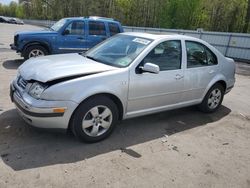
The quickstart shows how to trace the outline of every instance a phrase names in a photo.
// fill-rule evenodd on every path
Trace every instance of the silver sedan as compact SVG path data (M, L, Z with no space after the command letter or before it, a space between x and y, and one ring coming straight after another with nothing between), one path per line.
M83 141L92 142L100 141L110 135L118 120L140 116L193 105L198 105L203 112L215 112L220 106L225 95L233 88L235 81L235 65L233 60L225 57L216 49L204 41L194 38L181 35L157 35L142 33L123 33L115 36L103 42L84 54L72 54L54 55L29 59L19 68L17 76L11 84L10 91L11 98L24 120L34 126L42 128L71 130L77 138Z

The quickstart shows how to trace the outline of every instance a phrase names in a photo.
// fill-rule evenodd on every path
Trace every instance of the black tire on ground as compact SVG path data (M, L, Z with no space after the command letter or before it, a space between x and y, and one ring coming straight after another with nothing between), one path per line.
M225 90L223 86L219 83L216 83L211 87L205 96L201 104L199 105L198 106L201 111L206 113L210 113L214 112L220 107L224 97ZM213 92L219 96L219 93L221 93L220 97L213 96ZM217 101L216 99L217 97ZM213 102L214 101L216 102ZM213 104L215 105L212 105Z
M48 55L48 50L42 46L40 45L33 45L28 47L27 47L24 52L24 59L26 60L30 58L30 53L33 52L37 50L44 54L44 55Z
M80 141L92 143L100 141L106 138L111 134L114 129L116 124L118 121L118 109L116 104L109 98L105 96L97 96L89 99L80 104L74 113L72 118L71 121L71 129L73 133ZM100 135L98 135L94 136L90 135L94 128L95 124L98 120L102 122L100 126L97 127L98 131L106 131ZM89 111L96 108L97 106L99 114L101 117L103 114L103 119L96 120L97 117L92 116L93 113ZM108 129L106 129L101 126L104 122L104 120L106 124L106 120L112 123L111 124ZM90 121L91 126L87 128L83 129L83 120L87 120L84 122ZM105 116L103 112L107 109L113 115L106 117L109 118L105 120ZM102 112L102 107L104 108Z

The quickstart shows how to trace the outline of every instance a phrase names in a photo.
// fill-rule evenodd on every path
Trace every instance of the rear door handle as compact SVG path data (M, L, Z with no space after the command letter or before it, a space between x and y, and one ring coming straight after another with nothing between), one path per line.
M175 77L176 80L180 80L180 79L184 78L184 76L179 74L178 73Z

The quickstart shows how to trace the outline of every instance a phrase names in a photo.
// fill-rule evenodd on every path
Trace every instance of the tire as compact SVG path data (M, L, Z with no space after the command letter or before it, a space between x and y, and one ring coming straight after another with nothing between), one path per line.
M41 56L48 55L48 50L42 46L38 45L34 45L27 47L24 52L24 59L26 60L32 57L36 57Z
M210 113L214 112L220 107L224 97L225 90L223 86L221 84L217 83L211 87L204 98L201 104L198 106L201 111L206 113Z
M73 133L80 141L92 143L100 141L108 137L112 132L115 126L118 121L118 109L115 103L109 98L105 96L97 96L93 97L82 103L79 106L74 113L71 122L71 129Z

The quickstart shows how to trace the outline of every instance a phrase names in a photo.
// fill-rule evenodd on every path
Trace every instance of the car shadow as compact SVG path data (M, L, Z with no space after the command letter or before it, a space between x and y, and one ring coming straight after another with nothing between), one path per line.
M110 137L98 143L90 144L78 142L72 134L65 134L42 131L32 128L29 126L20 118L15 109L3 112L0 116L0 152L3 162L14 170L18 171L28 169L58 164L65 164L80 161L116 150L120 150L131 156L131 157L140 158L141 154L129 148L131 146L143 143L163 137L165 135L172 135L195 127L207 125L209 123L215 122L228 115L231 111L230 109L224 106L222 106L216 113L210 114L205 114L200 112L194 107L192 107L164 112L160 113L122 121L117 127Z
M2 66L6 69L17 69L24 61L24 59L18 59L14 60L7 60L3 62Z

